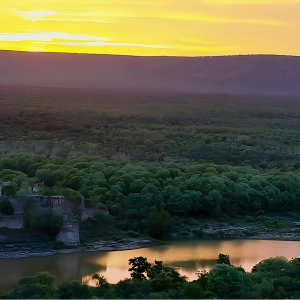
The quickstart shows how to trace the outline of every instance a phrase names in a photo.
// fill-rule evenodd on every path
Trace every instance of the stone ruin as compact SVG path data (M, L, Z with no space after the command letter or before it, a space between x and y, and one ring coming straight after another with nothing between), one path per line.
M14 213L16 215L21 215L25 213L30 210L35 210L41 208L45 208L47 207L55 209L65 214L71 215L79 212L80 214L85 210L84 200L81 201L78 207L80 209L75 210L75 204L71 201L61 195L49 196L36 195L32 195L34 200L31 204L24 205L23 199L4 196L0 196L0 202L4 200L9 200L15 210Z
M27 211L50 207L57 210L62 212L64 216L64 225L60 233L56 237L56 241L60 241L67 245L75 246L80 243L79 232L79 222L76 220L71 220L68 216L74 213L74 204L63 196L59 195L53 196L49 196L33 195L34 202L24 206L23 199L17 198L13 198L5 196L0 196L0 202L8 199L13 206L15 210L14 215L10 216L4 216L0 218L0 227L5 227L15 229L19 229L23 228L23 216ZM84 200L82 200L79 205L80 213L82 213L85 209L84 204Z
M4 216L0 218L0 227L4 227L16 229L23 228L23 216L27 211L40 209L49 207L62 212L64 216L64 226L61 231L56 237L56 240L64 243L68 245L76 246L80 243L79 238L79 222L76 220L71 220L68 215L79 215L82 221L93 215L99 210L95 207L89 208L85 208L84 200L82 198L81 202L76 204L65 197L61 195L45 196L38 194L39 185L35 184L28 186L28 190L32 192L33 202L25 205L23 199L14 197L2 196L1 192L3 187L10 185L10 182L0 182L0 203L5 200L9 200L14 208L14 215L10 216Z

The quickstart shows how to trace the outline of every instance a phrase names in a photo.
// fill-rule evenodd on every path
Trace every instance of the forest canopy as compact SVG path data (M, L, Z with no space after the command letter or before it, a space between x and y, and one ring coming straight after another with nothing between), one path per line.
M148 225L148 230L155 233L158 228L164 228L167 233L172 225L172 216L185 217L213 217L245 215L260 211L269 212L279 212L299 209L300 178L298 171L290 171L282 172L278 169L264 170L259 170L246 166L219 165L206 163L147 163L143 162L133 163L126 161L117 161L98 156L90 156L70 157L66 159L60 158L54 156L49 158L39 155L33 155L26 153L18 153L9 157L1 157L0 162L0 177L2 181L10 181L17 194L21 192L23 187L33 182L39 182L45 184L41 191L45 195L63 194L73 201L83 198L92 205L108 210L110 214L120 221L119 225L125 230L144 230Z

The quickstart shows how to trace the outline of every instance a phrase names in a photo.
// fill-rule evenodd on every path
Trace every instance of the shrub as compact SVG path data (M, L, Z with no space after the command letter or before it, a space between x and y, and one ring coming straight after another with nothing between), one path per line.
M287 226L285 223L279 220L280 221L276 220L271 220L273 221L266 221L264 224L266 227L275 229L278 228L283 228Z
M9 200L3 200L0 204L0 213L6 215L12 215L14 212L14 208L12 204L11 204Z
M55 235L62 229L64 221L63 220L63 216L61 212L51 208L44 208L46 209L41 209L34 212L35 214L36 223L35 226L44 230L48 233L52 235Z
M140 233L132 230L128 230L127 233L128 236L133 237L137 237L141 234Z
M8 196L9 197L13 197L15 196L17 191L15 187L11 186L4 186L2 189L2 195Z
M23 222L23 227L29 229L33 229L35 227L36 221L35 216L33 212L30 211L24 215Z
M54 209L50 208L44 208L34 211L29 211L24 217L23 221L24 227L29 229L36 228L42 230L51 235L55 235L62 229L64 221L63 222L63 217L62 213Z
M265 215L265 214L264 210L260 210L255 213L258 217L259 216Z
M170 214L165 210L162 210L158 211L153 211L148 214L147 219L148 231L151 236L156 237L162 237L166 235L171 231L173 224L173 220Z
M260 222L264 223L272 220L270 219L272 218L262 215L260 216L259 216L255 219L258 220Z
M94 217L97 221L98 224L101 225L105 227L113 227L113 217L111 216L107 213L103 211L98 211L95 215Z
M245 222L251 223L256 222L255 218L254 218L251 216L246 216L245 220L247 221Z

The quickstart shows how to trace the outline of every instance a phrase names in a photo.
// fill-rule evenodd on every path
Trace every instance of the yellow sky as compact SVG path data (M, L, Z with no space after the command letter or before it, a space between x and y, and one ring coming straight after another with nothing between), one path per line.
M62 52L140 55L196 56L219 55L248 54L271 54L300 55L300 0L0 0L0 50L9 50Z

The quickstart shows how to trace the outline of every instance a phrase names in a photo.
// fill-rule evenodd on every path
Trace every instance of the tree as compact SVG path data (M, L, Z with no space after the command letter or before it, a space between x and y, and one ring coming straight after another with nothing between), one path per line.
M14 208L10 201L8 200L4 200L0 202L0 213L4 215L12 215L14 212Z
M37 272L37 274L31 277L25 277L21 279L18 283L19 284L33 284L48 285L52 285L54 282L56 278L55 276L47 272Z
M17 191L17 189L15 187L11 186L4 186L2 189L2 194L3 196L14 197L16 195Z
M205 299L205 293L201 285L194 283L188 283L184 285L184 290L183 295L184 295L186 299Z
M221 252L218 256L218 258L216 262L218 264L224 264L231 265L230 260L230 258L228 254L224 255L226 254L221 254Z
M63 216L61 212L51 208L44 208L34 211L35 217L35 227L41 229L45 231L51 235L56 235L62 228L64 223L63 218Z
M273 276L276 277L281 275L282 276L286 274L289 271L295 268L295 264L290 263L285 257L274 257L276 258L272 258L266 259L258 263L255 267L253 271L264 273L268 273Z
M97 283L98 287L103 287L103 286L108 284L108 282L106 278L103 275L99 274L101 275L97 274L94 274L92 277L92 279L97 280Z
M146 274L149 270L151 266L152 265L148 262L146 257L139 256L141 257L136 257L129 259L129 265L132 265L132 267L127 270L130 272L131 279L142 280L146 280L145 272Z
M66 188L68 189L64 189L62 193L68 200L80 202L83 198L83 196L77 191L70 188Z
M207 290L211 291L216 293L221 298L228 295L230 293L242 290L243 291L248 291L252 287L252 283L247 274L238 270L234 267L227 264L218 264L208 273Z
M151 279L155 279L158 275L162 273L164 269L163 262L164 261L159 261L155 260L155 265L151 266L149 269L147 273L147 277L149 277Z
M28 229L32 229L34 228L36 224L36 220L34 212L30 211L29 211L24 215L23 220L23 227Z
M92 295L88 286L84 284L83 285L81 284L77 281L73 281L71 282L66 282L60 285L57 290L56 293L57 294L59 298L57 299L91 299Z
M149 213L147 217L147 228L149 232L150 235L156 237L162 237L166 235L171 231L173 224L173 220L170 214L165 210L156 211L154 210Z
M53 186L55 182L54 178L54 174L53 170L49 169L41 169L37 171L36 176L42 183L43 181L46 186Z
M6 299L41 299L44 297L45 293L45 292L42 286L37 284L27 284L23 286L8 293L8 294L6 297Z

